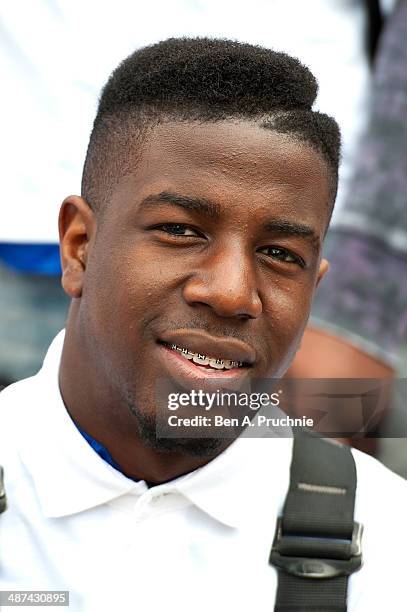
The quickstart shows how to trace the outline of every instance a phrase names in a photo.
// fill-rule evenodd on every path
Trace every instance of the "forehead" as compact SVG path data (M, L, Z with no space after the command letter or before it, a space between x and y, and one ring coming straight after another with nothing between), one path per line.
M174 122L163 123L153 128L145 139L133 172L122 179L113 194L113 199L119 199L121 206L127 208L126 203L132 208L137 207L137 202L153 193L168 191L203 197L213 201L231 216L235 213L241 215L244 209L251 216L258 210L266 208L268 215L273 207L286 215L306 221L319 220L325 227L330 211L330 176L328 167L322 156L308 144L265 128L251 121L195 122Z

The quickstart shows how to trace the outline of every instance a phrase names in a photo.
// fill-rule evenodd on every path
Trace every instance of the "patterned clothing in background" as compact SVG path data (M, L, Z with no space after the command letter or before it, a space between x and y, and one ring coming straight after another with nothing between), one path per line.
M348 196L336 225L329 232L324 253L331 263L331 269L318 291L313 308L311 322L316 327L325 329L346 338L361 349L389 363L394 363L401 341L407 338L407 0L402 0L387 23L378 52L372 91L369 124L360 144L359 154L354 176L350 184Z

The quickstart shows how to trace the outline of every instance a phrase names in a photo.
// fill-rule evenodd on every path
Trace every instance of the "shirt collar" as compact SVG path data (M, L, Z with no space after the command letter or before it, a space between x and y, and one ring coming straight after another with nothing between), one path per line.
M58 373L64 338L64 329L55 338L48 351L42 368L36 376L25 381L25 415L25 425L21 437L21 454L24 462L32 475L43 513L49 517L60 517L80 512L111 501L127 493L142 494L149 489L144 481L134 482L104 461L89 445L78 430L65 408L59 389ZM188 498L190 502L215 519L230 527L236 527L247 521L253 520L260 511L265 492L269 492L268 499L277 514L281 509L282 501L276 491L286 492L288 485L288 468L291 456L292 439L264 439L243 438L235 441L227 449L206 465L188 474L163 484L158 488L176 491Z
M58 373L65 332L61 331L54 340L49 348L42 368L36 376L24 382L30 386L25 387L25 425L21 437L21 457L32 475L43 513L50 518L73 514L110 501L129 492L148 490L144 481L135 482L116 470L103 460L90 446L77 429L66 409L59 390Z
M272 521L273 516L280 513L289 482L289 467L292 449L292 438L238 438L226 450L206 465L175 481L178 490L188 497L192 503L217 520L231 527L239 527L256 519L263 511L265 505Z

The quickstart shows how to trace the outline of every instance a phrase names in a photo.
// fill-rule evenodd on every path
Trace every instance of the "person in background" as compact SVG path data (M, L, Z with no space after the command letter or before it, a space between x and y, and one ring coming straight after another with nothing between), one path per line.
M368 124L361 140L354 171L340 215L328 234L325 253L331 264L331 269L315 298L309 327L304 336L301 348L289 372L290 377L305 378L393 378L399 365L398 357L407 338L407 121L407 0L402 0L387 22L378 50L370 102L370 114ZM364 449L375 453L377 444L371 442L365 444Z

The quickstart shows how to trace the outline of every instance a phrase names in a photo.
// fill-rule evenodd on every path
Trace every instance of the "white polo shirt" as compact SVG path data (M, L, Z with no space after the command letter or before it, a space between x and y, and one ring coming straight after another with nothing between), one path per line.
M0 463L4 468L9 507L0 517L0 590L69 590L71 612L112 612L174 610L178 612L243 611L269 612L273 610L277 581L276 570L267 563L277 518L281 511L288 486L292 444L290 439L239 439L208 465L173 481L149 489L144 481L134 482L104 462L81 435L67 413L60 395L57 377L63 340L62 332L52 343L40 374L10 386L0 394ZM405 611L407 607L405 580L407 485L405 481L368 456L355 452L358 480L355 519L364 524L364 567L350 579L348 612Z

